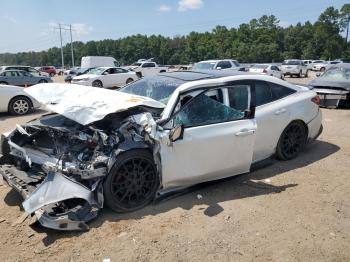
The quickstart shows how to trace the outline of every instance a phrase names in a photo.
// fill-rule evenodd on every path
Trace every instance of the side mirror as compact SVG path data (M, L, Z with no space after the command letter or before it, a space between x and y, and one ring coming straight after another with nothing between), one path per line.
M179 125L175 127L170 131L169 138L171 142L174 142L178 140L183 138L184 128L184 126L183 125Z

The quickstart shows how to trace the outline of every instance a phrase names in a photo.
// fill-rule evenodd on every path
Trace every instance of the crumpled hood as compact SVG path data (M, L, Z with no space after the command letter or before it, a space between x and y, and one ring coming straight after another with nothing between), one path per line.
M164 104L147 97L138 96L117 91L100 88L70 84L50 83L52 84L40 84L24 89L24 92L28 94L44 105L49 109L70 119L82 125L86 125L102 119L109 114L122 111L139 106L143 106L157 108L165 108Z
M331 87L339 88L343 88L346 90L350 91L350 81L331 81L323 80L321 75L321 77L317 78L313 80L309 83L309 86L318 87L333 88Z

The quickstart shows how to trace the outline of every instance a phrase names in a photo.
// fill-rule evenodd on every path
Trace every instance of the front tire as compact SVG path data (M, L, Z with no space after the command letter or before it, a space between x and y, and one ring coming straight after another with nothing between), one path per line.
M153 155L146 150L137 149L135 150L131 150L121 154L117 159L103 184L104 188L104 194L106 203L114 212L130 212L141 208L149 204L154 198L159 186L159 179L157 169L153 159Z
M8 83L6 82L0 82L0 85L8 85Z
M39 84L42 83L48 83L48 81L43 79L38 82Z
M50 73L49 75L50 77L54 77L55 75L55 73Z
M21 97L16 97L11 100L9 104L9 112L14 115L22 115L27 114L30 110L32 106L32 104L28 97L19 96Z
M278 159L283 160L289 160L297 157L299 153L303 150L306 144L307 140L307 129L304 124L300 121L294 121L288 125L285 129L281 135L277 145L276 154Z
M103 83L99 80L94 80L96 81L93 81L92 85L93 87L97 87L102 88L103 87Z

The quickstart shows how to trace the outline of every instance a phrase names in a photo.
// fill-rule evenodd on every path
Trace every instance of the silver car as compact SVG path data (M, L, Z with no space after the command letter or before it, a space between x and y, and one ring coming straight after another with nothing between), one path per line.
M29 86L34 85L40 83L49 83L53 82L49 77L41 76L35 76L30 73L27 72L22 70L8 70L0 73L0 85L6 85L25 86Z
M288 75L291 76L304 77L308 77L308 71L307 67L302 60L294 59L290 59L292 60L287 60L283 61L281 68L284 76Z

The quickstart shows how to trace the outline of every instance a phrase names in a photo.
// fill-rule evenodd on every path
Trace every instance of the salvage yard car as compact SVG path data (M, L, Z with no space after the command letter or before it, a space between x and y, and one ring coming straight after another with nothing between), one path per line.
M0 85L8 85L23 86L27 86L34 85L40 83L49 83L53 82L50 77L42 76L36 76L31 74L26 71L20 70L8 70L0 72Z
M298 78L304 77L308 78L308 69L307 67L302 60L294 59L290 59L292 60L287 60L283 61L281 68L282 72L284 76L289 75L290 77L295 76L300 77Z
M229 59L225 59L223 60L207 60L198 62L193 65L192 70L215 70L234 69L238 69L236 70L242 69L238 61L236 60Z
M135 72L132 72L122 68L114 67L97 67L99 68L92 69L87 72L87 74L83 74L75 77L71 80L72 83L82 85L97 87L111 88L112 87L123 86L130 83L134 81L138 78Z
M249 72L263 74L273 76L282 79L284 79L284 77L281 71L276 64L255 64L248 68L248 70Z
M104 203L116 212L128 212L144 207L161 194L193 185L249 172L252 165L274 155L283 160L296 158L307 143L315 139L322 130L320 110L316 93L306 87L296 86L270 76L241 74L228 76L222 71L210 72L182 72L164 73L154 77L143 78L126 86L119 91L65 84L38 85L25 90L54 113L18 127L1 138L2 159L1 172L5 181L25 198L23 205L25 212L34 216L45 227L62 230L83 230L88 228L87 223L97 216Z
M23 91L23 87L14 86L8 85L0 85L0 112L7 112L14 115L23 115L29 113L32 109L40 107L40 104L33 98Z
M164 66L161 66L156 63L152 61L146 60L140 60L134 63L129 67L128 68L136 73L139 78L149 76L153 76L159 74L157 73L162 73L168 71L168 67Z
M338 63L340 64L333 65L325 72L317 78L311 81L309 85L320 97L320 106L325 107L333 108L342 107L350 107L350 64L344 63Z

